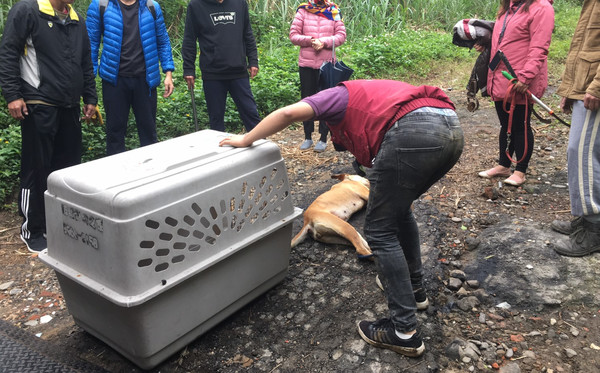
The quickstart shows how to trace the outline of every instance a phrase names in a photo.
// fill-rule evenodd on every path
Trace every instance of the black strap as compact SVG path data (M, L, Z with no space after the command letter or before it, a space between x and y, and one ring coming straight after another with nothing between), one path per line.
M500 44L504 36L504 35L508 22L511 20L507 18L510 13L511 8L510 5L507 11L504 19L503 26L499 36L498 42L498 46L500 46ZM511 18L518 12L523 3L521 2L516 9Z
M103 34L104 28L104 14L106 10L108 3L109 0L99 0L99 2L100 18L99 16L101 34ZM156 10L155 8L153 0L147 0L146 4L152 15L155 21L157 18Z

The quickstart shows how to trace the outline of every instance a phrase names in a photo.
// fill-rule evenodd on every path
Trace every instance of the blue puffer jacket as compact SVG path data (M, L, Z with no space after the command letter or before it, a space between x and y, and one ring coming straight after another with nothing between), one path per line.
M158 3L154 0L154 5L156 12L156 21L146 4L146 0L140 0L140 12L139 17L140 33L145 61L146 73L146 79L150 88L156 88L161 82L161 76L159 66L159 59L163 72L174 71L174 66L170 41L165 25L162 11ZM116 85L119 68L123 29L122 16L118 0L109 0L107 7L103 16L104 24L103 49L100 59L99 74L102 79ZM98 70L98 58L102 29L100 22L99 0L93 0L88 8L86 24L91 46L91 54L95 75Z

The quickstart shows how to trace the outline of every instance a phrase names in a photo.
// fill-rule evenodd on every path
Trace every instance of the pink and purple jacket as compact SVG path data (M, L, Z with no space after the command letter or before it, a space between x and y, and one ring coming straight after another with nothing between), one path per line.
M343 44L346 39L346 31L343 21L333 21L309 12L304 9L299 9L296 14L291 26L289 36L291 42L295 45L300 46L299 60L297 64L301 67L307 67L315 69L319 69L323 62L332 60L332 54L333 38L335 38L335 46L337 47ZM315 51L311 45L312 39L320 39L324 44L324 48L319 51Z
M529 85L529 92L538 97L542 96L548 84L547 69L547 57L554 25L554 10L550 0L535 0L530 6L526 13L522 6L515 12L519 6L512 0L510 10L499 17L496 21L492 36L491 58L493 58L498 50L502 50L516 73L519 81ZM503 100L510 83L502 74L502 70L509 71L501 61L495 71L488 71L487 90L494 101ZM523 104L525 97L517 94L517 104ZM506 22L506 26L503 38L499 44L499 37Z

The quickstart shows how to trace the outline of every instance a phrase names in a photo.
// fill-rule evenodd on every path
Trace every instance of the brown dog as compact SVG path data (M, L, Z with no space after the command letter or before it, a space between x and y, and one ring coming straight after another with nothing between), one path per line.
M300 232L292 239L291 247L295 247L299 243L303 241L309 232L316 241L332 244L354 245L359 259L372 258L372 253L365 239L347 221L353 213L363 208L369 196L369 180L357 175L339 174L331 177L342 181L332 186L330 190L319 196L304 212L304 224Z

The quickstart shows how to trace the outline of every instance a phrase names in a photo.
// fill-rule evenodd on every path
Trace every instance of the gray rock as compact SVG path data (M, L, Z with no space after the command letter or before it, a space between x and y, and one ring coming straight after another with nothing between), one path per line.
M569 348L565 348L565 354L566 354L568 358L572 358L576 356L577 356L577 354L574 350Z
M464 312L469 311L480 304L480 302L477 297L473 296L468 296L457 301L457 305L461 310L466 311Z
M461 270L456 269L451 271L450 272L449 276L452 278L456 278L462 280L463 282L466 278L465 272Z
M15 281L11 281L0 284L0 291L2 291L6 290L12 286L14 282Z
M450 278L448 282L447 288L453 291L456 291L462 287L462 280L461 280L457 278Z
M474 250L480 245L481 241L479 238L473 237L467 237L465 240L465 246L468 251L472 251Z
M499 373L519 373L522 371L521 370L518 364L514 362L511 362L503 366L499 369Z

